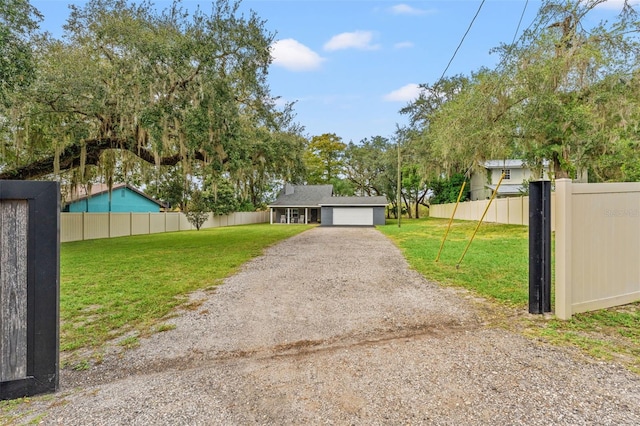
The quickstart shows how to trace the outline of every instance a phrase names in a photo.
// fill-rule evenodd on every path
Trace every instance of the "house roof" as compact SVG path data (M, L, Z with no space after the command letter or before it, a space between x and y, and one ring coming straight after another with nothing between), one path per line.
M294 185L286 184L277 197L277 199L269 206L286 207L311 207L318 206L322 200L328 197L331 197L333 193L333 185Z
M86 188L82 186L76 187L71 193L67 194L68 198L65 203L69 204L109 192L108 185L101 183L96 183L91 186L89 193L87 193ZM138 189L130 185L121 183L112 185L112 191L119 189L124 188L136 193L145 198L157 204L162 207L167 207L165 204L155 199Z
M504 160L488 160L481 164L483 166L488 169L518 168L527 168L528 166L523 159L506 159ZM549 160L542 160L543 167L549 167Z
M286 184L277 197L276 201L269 205L271 207L307 207L330 206L384 206L388 204L386 197L382 196L364 197L351 196L347 197L333 196L333 185L294 185Z
M487 160L482 164L485 168L489 169L504 168L524 168L525 166L524 161L520 159L508 159L504 160Z
M322 206L386 206L388 203L386 196L347 196L345 197L328 197L322 200L320 204Z

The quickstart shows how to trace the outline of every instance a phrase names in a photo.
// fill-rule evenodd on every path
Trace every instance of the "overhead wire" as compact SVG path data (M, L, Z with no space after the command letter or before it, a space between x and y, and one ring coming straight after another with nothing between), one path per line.
M471 29L483 6L486 1L483 0L479 6L477 11L467 29L460 42L449 61L438 82L443 79L450 66ZM459 203L466 184L466 178L462 185L452 214L435 261L438 262L450 229ZM526 0L515 31L512 39L511 46L515 44L530 0ZM456 266L458 268L472 241L477 231L477 227L475 232ZM504 169L502 175L489 203L489 205L495 196L504 176ZM490 96L491 98L495 92L502 83L504 77L502 77ZM473 165L473 163L465 173L465 177L467 177ZM506 61L506 57L504 57L498 67L501 67ZM486 212L486 210L482 218L478 224L478 228L482 221ZM533 23L531 23L527 29L529 29Z
M456 56L458 52L470 31L484 4L486 0L482 0L482 1L469 25L460 42L454 52L446 67L438 81L441 81L444 77Z

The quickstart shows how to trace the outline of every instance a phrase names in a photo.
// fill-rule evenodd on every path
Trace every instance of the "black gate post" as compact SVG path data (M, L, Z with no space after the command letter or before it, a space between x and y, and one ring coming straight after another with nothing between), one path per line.
M551 211L550 207L551 197L551 182L542 180L529 183L529 313L540 314L551 311Z
M59 384L59 317L60 191L58 182L10 181L0 180L0 382L0 400L10 399L57 391Z

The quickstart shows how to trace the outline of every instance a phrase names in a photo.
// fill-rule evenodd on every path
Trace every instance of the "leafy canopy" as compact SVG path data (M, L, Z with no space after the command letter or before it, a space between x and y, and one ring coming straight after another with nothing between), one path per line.
M198 167L198 172L233 178L256 193L262 191L265 185L263 176L290 177L300 173L303 140L299 135L301 129L292 123L291 108L278 109L266 83L273 35L265 31L264 22L253 12L242 16L238 11L239 3L225 0L214 2L209 13L199 9L189 14L177 0L167 9L158 12L150 2L130 4L122 0L91 0L82 6L72 5L63 41L44 36L32 38L35 75L30 85L10 92L13 107L1 111L7 122L0 129L3 154L0 160L0 179L31 179L63 174L64 181L81 182L99 177L111 183L118 169L153 168L156 173L143 171L142 175L155 175L179 164L185 176ZM87 166L98 166L95 172L89 172Z

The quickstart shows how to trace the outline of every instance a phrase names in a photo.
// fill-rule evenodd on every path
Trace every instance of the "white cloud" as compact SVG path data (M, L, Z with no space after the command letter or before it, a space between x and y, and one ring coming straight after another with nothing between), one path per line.
M309 48L296 40L290 38L288 39L278 40L271 45L271 55L273 59L273 64L277 65L292 71L307 71L317 69L325 59Z
M422 91L419 85L414 83L410 83L396 90L391 92L384 96L384 101L395 102L408 102L417 99Z
M367 31L357 31L353 32L345 32L332 37L323 47L325 51L332 51L348 49L371 50L375 50L379 48L379 45L372 44L373 36L374 36L373 32Z
M600 4L596 7L598 8L616 10L621 11L623 7L624 3L624 0L608 0ZM639 3L640 5L640 0L630 0L629 3L633 6L638 6Z
M412 48L414 45L414 43L409 41L405 41L403 42L395 43L394 46L395 49L399 49Z
M423 15L431 12L430 11L422 9L415 8L406 4L399 4L390 8L390 10L393 14L400 15Z

